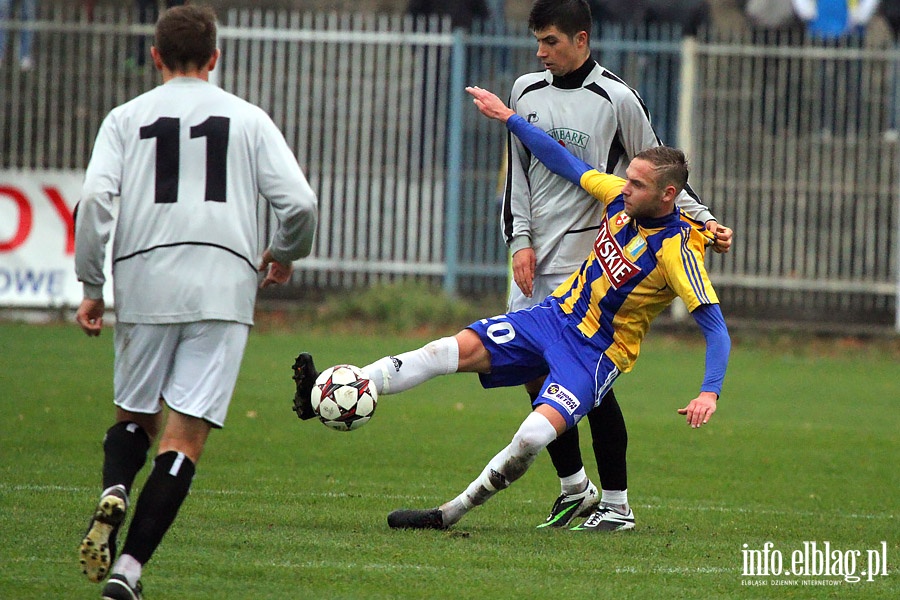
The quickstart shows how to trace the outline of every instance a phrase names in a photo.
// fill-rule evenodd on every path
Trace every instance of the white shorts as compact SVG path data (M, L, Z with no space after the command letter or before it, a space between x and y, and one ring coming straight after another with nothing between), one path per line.
M510 278L510 290L507 308L507 312L525 309L540 303L553 292L572 274L560 273L559 274L535 275L533 283L533 294L531 298L526 297L516 283Z
M147 324L115 323L114 403L125 410L138 413L155 414L161 411L160 398L175 412L205 420L218 429L223 426L235 385L249 332L250 325L228 321L200 321L180 324Z

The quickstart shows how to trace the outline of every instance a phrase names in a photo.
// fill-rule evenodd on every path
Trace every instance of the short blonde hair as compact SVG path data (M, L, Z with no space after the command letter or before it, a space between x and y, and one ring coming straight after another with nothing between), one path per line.
M675 187L676 193L680 193L686 185L689 172L689 167L684 153L679 149L666 146L659 146L641 151L633 158L645 160L653 166L653 170L656 175L656 184L660 190L670 185Z

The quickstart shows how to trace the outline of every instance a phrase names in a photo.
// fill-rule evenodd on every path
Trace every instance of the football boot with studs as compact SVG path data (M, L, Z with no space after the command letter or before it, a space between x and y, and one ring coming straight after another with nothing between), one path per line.
M125 519L128 503L127 494L124 485L116 485L105 492L101 498L95 510L87 531L80 545L80 563L84 574L93 582L100 582L105 578L115 557L116 547L115 537L119 527Z
M293 371L292 379L295 381L295 393L293 401L293 410L301 420L308 420L316 416L311 404L311 392L319 373L316 369L311 354L303 352L298 355L292 367Z

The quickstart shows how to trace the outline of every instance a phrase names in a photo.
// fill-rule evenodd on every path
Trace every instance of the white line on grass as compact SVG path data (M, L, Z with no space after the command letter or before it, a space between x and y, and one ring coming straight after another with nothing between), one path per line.
M685 574L689 575L698 574L739 573L742 569L736 568L712 567L652 567L648 568L631 566L632 567L616 567L614 573L641 574Z
M631 504L635 508L650 510L683 510L745 514L778 515L786 515L804 517L820 517L824 515L846 519L893 520L897 517L891 513L873 513L869 514L847 513L840 511L809 511L779 510L755 507L704 506L677 502L666 502L662 504ZM327 498L343 498L374 497L391 500L408 501L435 502L435 496L388 494L369 494L362 491L353 493L339 492L304 492L291 495ZM96 494L98 490L88 487L29 484L10 484L0 482L0 491L8 491L47 493L55 492ZM232 490L195 488L191 490L191 494L202 495L243 496L258 496L254 490L230 489ZM532 500L519 500L518 504L534 504Z
M381 563L366 563L323 561L304 561L300 562L284 561L275 562L257 561L255 565L265 568L279 568L292 569L305 568L347 571L369 570L382 572L387 571L444 571L448 567L440 566L415 564ZM615 568L611 571L618 574L637 574L650 575L654 574L677 575L740 573L740 568L710 567L664 567L624 566ZM600 574L609 573L609 569L593 569L588 567L582 571Z
M261 561L255 562L256 566L268 568L280 568L291 569L304 568L327 569L331 571L351 571L370 570L382 572L387 571L432 571L436 572L446 570L443 566L386 563L369 563L339 562L328 560L330 561L311 561L295 562L289 561L269 562Z
M320 569L353 571L423 571L438 572L446 570L446 566L425 565L419 564L337 562L330 559L329 561L253 561L253 565L265 568L292 569ZM674 575L717 574L736 573L741 572L740 568L710 567L659 567L637 566L620 566L611 571L618 574L637 574L650 575L655 574ZM13 564L24 563L41 563L50 565L67 564L68 560L41 558L37 557L18 556L10 558L9 562ZM588 566L581 570L590 573L610 573L605 569L593 569Z

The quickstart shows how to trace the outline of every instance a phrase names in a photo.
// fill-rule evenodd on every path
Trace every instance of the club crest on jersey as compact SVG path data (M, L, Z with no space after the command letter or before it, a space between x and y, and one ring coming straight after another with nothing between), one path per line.
M630 217L623 212L617 215L615 221L614 219L614 224L618 227L622 227L630 222Z
M550 136L564 146L573 145L585 149L590 140L590 136L585 133L565 128L555 128L547 132Z
M625 252L635 260L647 246L647 243L645 239L639 235L636 235L625 247Z
M573 414L580 404L572 393L562 386L556 383L551 383L546 389L542 396L553 401L564 408L570 415Z
M639 267L626 257L625 252L616 239L610 232L610 227L608 219L604 218L594 244L594 250L599 262L613 289L619 288L640 271Z

